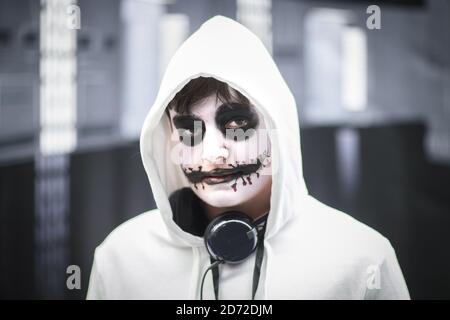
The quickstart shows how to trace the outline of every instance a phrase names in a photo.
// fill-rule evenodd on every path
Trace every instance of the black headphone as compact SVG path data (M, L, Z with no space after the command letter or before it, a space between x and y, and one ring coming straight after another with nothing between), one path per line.
M258 226L265 222L267 215L255 221L243 213L238 211L227 211L210 222L205 231L204 237L205 245L210 255L214 260L232 264L236 264L242 262L253 253L257 246L258 240Z
M211 221L207 227L204 234L204 241L212 263L205 272L202 279L201 290L201 299L203 299L203 285L206 275L209 270L213 270L214 292L218 300L218 265L224 263L237 264L245 260L258 248L257 257L255 261L255 266L256 274L254 273L253 293L252 297L254 297L259 279L259 274L262 261L263 249L263 239L267 217L267 214L254 221L245 214L239 211L227 211Z

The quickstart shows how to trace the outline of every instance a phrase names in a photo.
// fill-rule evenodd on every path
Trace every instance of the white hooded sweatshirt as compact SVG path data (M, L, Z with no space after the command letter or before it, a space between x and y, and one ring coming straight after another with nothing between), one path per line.
M180 168L170 160L170 130L169 121L164 113L166 107L178 91L192 79L200 76L213 77L228 84L246 96L261 112L267 125L271 130L272 152L272 166L277 168L272 177L271 202L264 241L264 256L255 299L409 299L409 294L393 248L388 240L377 232L344 213L323 204L309 195L303 178L297 106L293 96L270 55L260 40L248 29L229 18L216 16L206 22L182 44L171 60L162 81L157 97L146 118L141 135L141 155L158 209L141 214L116 228L96 250L87 299L199 299L201 278L210 261L203 239L182 230L172 219L172 211L168 198L173 191L189 186L183 177ZM248 259L237 265L220 264L219 299L251 299L255 252ZM215 299L211 271L206 277L203 292L204 299Z

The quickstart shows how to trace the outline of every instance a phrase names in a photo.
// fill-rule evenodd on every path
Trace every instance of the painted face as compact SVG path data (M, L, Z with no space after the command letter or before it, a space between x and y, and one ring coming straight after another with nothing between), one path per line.
M170 110L170 114L172 126L172 140L179 149L180 156L179 161L180 167L189 182L192 189L197 196L205 202L214 207L230 207L242 204L258 195L271 181L271 152L270 143L263 117L254 106L235 103L224 103L212 95L191 107L189 114L177 114L174 110Z

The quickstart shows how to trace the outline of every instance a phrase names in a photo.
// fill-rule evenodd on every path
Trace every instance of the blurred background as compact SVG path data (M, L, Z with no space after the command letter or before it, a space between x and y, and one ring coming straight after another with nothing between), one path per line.
M121 222L156 206L140 159L138 141L143 120L155 97L161 76L174 50L208 18L218 14L236 19L254 31L269 49L296 98L299 109L305 178L311 194L325 203L346 212L379 231L392 241L412 297L416 299L450 299L450 108L450 0L366 1L226 0L0 0L0 298L49 299L81 299L85 297L95 247ZM66 285L68 265L78 265L81 271L81 289L69 290Z

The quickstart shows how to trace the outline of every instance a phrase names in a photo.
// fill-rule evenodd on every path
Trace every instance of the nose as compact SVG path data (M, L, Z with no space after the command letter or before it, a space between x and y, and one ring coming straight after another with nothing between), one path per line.
M206 131L203 139L202 148L203 146L202 153L202 161L206 161L212 164L224 164L229 156L229 152L226 146L225 139L222 134L217 128L213 127L206 127Z

